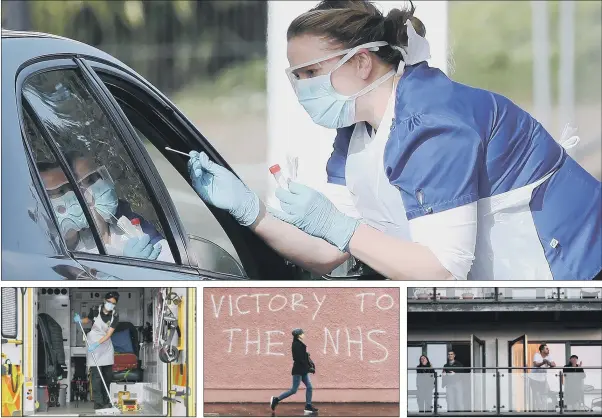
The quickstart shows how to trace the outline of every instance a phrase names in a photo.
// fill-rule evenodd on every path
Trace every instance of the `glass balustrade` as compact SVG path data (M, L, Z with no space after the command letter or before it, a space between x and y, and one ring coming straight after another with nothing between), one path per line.
M602 416L602 367L583 367L583 372L572 372L570 368L559 368L545 369L488 367L484 368L453 368L453 373L442 368L409 368L408 373L408 407L407 411L409 416L448 416L489 415L493 416L510 415L543 415Z

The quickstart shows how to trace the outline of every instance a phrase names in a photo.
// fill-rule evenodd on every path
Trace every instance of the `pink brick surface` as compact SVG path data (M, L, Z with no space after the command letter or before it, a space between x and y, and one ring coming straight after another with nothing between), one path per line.
M204 327L204 378L205 402L212 402L221 393L230 393L230 402L254 400L247 396L264 402L267 394L278 394L290 386L292 361L291 350L291 330L298 327L306 332L305 342L318 371L310 376L314 387L314 398L324 401L349 401L347 394L353 393L357 401L370 401L397 402L399 398L399 335L400 329L399 288L205 288L203 297ZM305 394L301 389L291 400Z

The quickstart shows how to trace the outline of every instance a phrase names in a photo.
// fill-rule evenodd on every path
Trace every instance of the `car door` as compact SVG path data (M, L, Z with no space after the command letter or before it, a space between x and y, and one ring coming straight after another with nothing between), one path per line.
M239 226L226 212L205 205L191 188L187 167L188 157L165 151L165 146L185 152L192 150L205 151L211 159L234 172L228 164L194 126L173 104L151 85L136 74L126 69L87 58L88 63L108 89L140 140L148 151L179 213L196 256L200 260L221 258L225 260L223 246L232 257L242 262L248 278L265 280L308 279L344 279L381 280L385 278L353 258L329 275L319 276L305 270L283 259L247 228ZM195 219L190 219L189 211L194 211Z
M18 75L16 88L21 126L25 124L24 112L28 114L41 134L41 139L26 137L38 177L50 206L54 207L56 199L51 199L46 182L48 171L41 172L40 167L49 167L65 179L62 186L75 195L84 215L81 220L87 223L90 238L86 248L68 245L66 237L62 234L63 241L71 254L91 277L99 279L158 280L182 280L199 279L200 275L195 263L189 259L186 243L174 214L173 207L162 195L156 193L155 184L156 180L134 155L136 151L128 130L107 106L82 67L72 59L55 59L47 58L26 67ZM156 232L156 237L162 245L161 253L166 253L169 261L153 261L141 258L127 257L108 251L116 241L112 235L107 243L99 225L99 216L81 190L81 180L73 161L69 162L67 156L73 147L81 147L78 151L96 164L106 162L103 172L112 172L113 176L125 182L119 186L116 180L114 185L124 199L124 213L138 214L133 209L145 215L138 217L146 221L144 225ZM205 278L223 278L218 274L206 273ZM104 228L110 231L116 222L107 222ZM60 232L59 213L55 211L55 221ZM99 203L94 201L95 208L99 208Z
M248 278L264 280L274 279L279 280L310 278L310 274L283 259L247 228L239 225L227 212L205 205L191 188L187 167L188 157L165 151L166 146L181 151L198 150L207 152L211 159L227 168L232 169L187 119L155 88L128 69L92 60L89 56L86 62L95 73L118 109L141 145L139 154L148 159L158 178L169 186L162 186L176 203L180 219L184 219L186 237L190 240L193 254L202 275L209 260L211 267L225 274L230 272L221 270L231 262L222 262L233 258L240 261ZM190 201L187 214L182 201ZM184 198L178 198L178 194L185 194Z

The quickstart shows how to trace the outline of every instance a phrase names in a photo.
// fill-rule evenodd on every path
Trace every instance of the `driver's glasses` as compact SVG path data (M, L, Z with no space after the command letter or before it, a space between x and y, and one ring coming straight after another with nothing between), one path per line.
M106 183L112 187L114 187L114 183L108 171L105 166L101 166L86 174L81 176L78 181L78 185L88 200L91 199L87 192L90 187L94 184L100 180L104 180Z
M72 189L69 183L65 183L57 187L50 189L46 189L47 192L50 199L55 199L59 198L63 196L68 192L72 190Z
M78 181L78 183L81 189L86 189L99 180L103 178L102 177L98 172L95 171L90 173Z

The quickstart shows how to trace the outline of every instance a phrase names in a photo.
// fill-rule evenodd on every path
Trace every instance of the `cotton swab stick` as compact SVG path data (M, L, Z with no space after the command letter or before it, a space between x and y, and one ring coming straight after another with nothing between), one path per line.
M165 147L166 150L183 155L189 157L190 157L190 155L186 153L173 149L169 147Z

